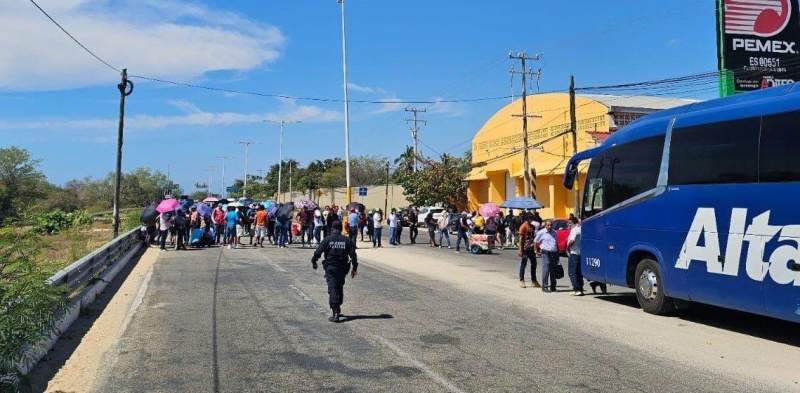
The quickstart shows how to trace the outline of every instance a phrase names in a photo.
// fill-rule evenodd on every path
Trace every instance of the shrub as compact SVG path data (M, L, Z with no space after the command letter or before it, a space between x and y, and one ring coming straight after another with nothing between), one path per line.
M92 219L90 215L82 210L66 213L60 210L55 210L46 213L35 215L30 219L33 221L33 231L38 234L53 235L70 228L91 225Z
M16 365L24 359L21 353L25 346L36 342L54 330L54 316L66 303L66 291L64 287L54 287L46 283L48 272L34 262L37 253L36 238L31 232L0 228L0 391L14 390L19 377Z

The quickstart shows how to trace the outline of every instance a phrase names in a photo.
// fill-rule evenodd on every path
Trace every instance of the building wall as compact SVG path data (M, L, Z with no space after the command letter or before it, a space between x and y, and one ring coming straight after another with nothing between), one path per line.
M367 186L368 190L366 197L358 196L358 187L352 187L352 193L353 201L362 203L366 206L368 210L375 209L384 209L385 202L388 202L388 209L409 207L410 203L403 194L404 190L401 185L390 184L388 191L388 199L385 185ZM310 197L320 206L335 205L342 206L347 204L346 191L346 187L332 189L319 190L316 194ZM293 200L296 204L300 199L309 198L308 194L296 191L291 194L287 192L278 197L278 201L284 201Z

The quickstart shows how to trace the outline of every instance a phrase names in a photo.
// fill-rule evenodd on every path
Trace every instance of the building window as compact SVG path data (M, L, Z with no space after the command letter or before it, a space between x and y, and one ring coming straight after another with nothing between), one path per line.
M646 115L646 113L621 112L620 112L615 112L613 115L614 121L618 129L626 126L636 120Z

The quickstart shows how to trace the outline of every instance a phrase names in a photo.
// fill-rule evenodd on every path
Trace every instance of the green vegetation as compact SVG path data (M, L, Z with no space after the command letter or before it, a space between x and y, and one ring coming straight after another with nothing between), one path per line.
M0 148L0 391L13 391L18 388L19 376L15 366L20 360L20 352L25 345L35 342L51 331L54 322L53 315L67 303L65 289L48 285L46 280L55 272L111 240L110 219L114 176L110 174L101 179L86 178L67 182L63 187L49 183L39 168L40 161L32 158L26 150L15 147ZM125 208L120 229L129 230L139 225L140 208L150 202L159 201L166 192L181 194L180 188L160 172L140 168L124 174L121 180L121 207ZM89 212L105 212L94 215Z
M468 152L461 158L443 154L438 160L428 159L423 159L421 168L417 172L413 172L414 159L413 148L408 147L404 153L396 159L395 163L398 167L393 176L395 182L403 186L405 195L411 203L417 206L430 206L434 205L462 207L466 205L467 197L467 184L464 180L470 169L471 158Z

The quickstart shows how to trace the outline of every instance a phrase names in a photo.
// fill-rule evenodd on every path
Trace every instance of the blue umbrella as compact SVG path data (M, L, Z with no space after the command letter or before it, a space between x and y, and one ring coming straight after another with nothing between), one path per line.
M544 207L541 203L534 199L530 197L514 197L507 200L499 206L503 208L522 209L540 209Z
M197 203L196 206L198 213L202 216L206 216L211 214L212 210L212 209L208 204L204 203Z

